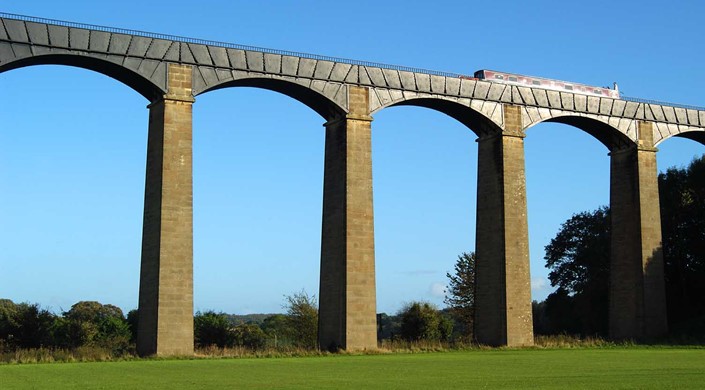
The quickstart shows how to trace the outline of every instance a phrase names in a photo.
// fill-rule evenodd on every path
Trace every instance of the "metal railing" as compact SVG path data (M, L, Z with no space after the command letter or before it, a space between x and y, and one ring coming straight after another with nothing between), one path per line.
M335 57L290 51L273 49L244 45L208 40L134 30L79 23L36 17L0 12L0 18L13 19L22 21L48 24L69 27L93 30L105 32L139 36L157 39L167 40L204 45L221 47L241 50L256 51L265 53L290 56L355 65L426 74L452 78L469 77L469 76L449 72L435 71L426 69L394 65Z
M689 105L653 100L637 98L633 97L621 96L621 99L624 100L639 103L648 104L652 104L665 106L669 106L687 109L697 110L701 111L705 111L705 107Z

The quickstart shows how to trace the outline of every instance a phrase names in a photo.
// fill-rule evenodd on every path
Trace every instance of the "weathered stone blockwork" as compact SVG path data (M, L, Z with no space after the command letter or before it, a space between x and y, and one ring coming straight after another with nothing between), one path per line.
M478 182L476 239L477 270L475 335L478 341L483 344L516 346L533 345L533 325L532 321L526 200L523 135L520 109L516 106L504 105L504 133L483 136L478 141Z
M169 68L168 77L169 92L162 100L152 103L150 107L144 220L139 300L138 351L139 355L193 355L193 245L192 210L192 122L191 67L171 64Z
M610 305L609 309L610 325L610 337L614 339L644 339L661 335L667 332L663 258L661 243L661 229L656 157L656 150L653 146L653 138L652 123L642 122L639 125L639 144L629 149L611 151L611 170L610 197L612 228L612 241L610 271Z
M369 114L369 97L367 88L351 87L349 93L350 111L346 118L331 119L326 125L321 264L320 289L319 342L321 348L355 350L376 349L376 311L373 210L372 194L371 137L371 118Z

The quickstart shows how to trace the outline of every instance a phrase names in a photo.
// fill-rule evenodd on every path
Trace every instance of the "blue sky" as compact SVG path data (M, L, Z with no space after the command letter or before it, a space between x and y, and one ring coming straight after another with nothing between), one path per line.
M49 18L468 74L478 69L494 69L603 86L617 80L624 95L705 106L701 20L705 7L700 1L484 2L454 1L369 1L343 2L313 1L218 1L200 2L173 1L43 1L5 2L0 11ZM96 300L129 310L137 307L147 127L147 100L126 86L101 74L70 67L36 66L0 73L0 297L39 303L57 312L80 300ZM195 309L242 313L282 311L283 296L301 290L318 295L324 131L323 118L302 104L278 93L250 88L231 88L200 95L194 106L194 237ZM378 312L396 312L405 301L426 300L442 306L446 275L461 252L475 250L475 228L477 149L474 133L447 116L424 108L392 107L375 114L373 125L373 162ZM525 143L533 299L543 299L549 293L543 248L571 214L609 203L609 158L605 147L583 131L561 124L540 124L529 129ZM658 168L687 164L705 148L691 140L673 139L659 145Z

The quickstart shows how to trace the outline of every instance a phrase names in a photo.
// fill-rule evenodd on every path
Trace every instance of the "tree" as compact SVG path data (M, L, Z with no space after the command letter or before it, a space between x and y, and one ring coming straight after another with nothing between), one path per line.
M376 317L377 321L377 341L388 340L393 340L399 337L400 330L401 324L399 315L388 315L385 313L378 313Z
M131 336L131 342L134 343L136 342L138 333L138 323L139 317L138 319L139 314L137 309L132 309L134 310L129 311L126 317L126 321L129 327Z
M286 314L275 314L265 318L260 328L264 331L268 338L273 339L274 345L276 347L293 344L290 339L292 333L289 327Z
M124 318L123 312L119 307L109 304L104 305L95 301L80 301L73 305L70 310L64 313L64 317L71 320L81 321L95 323L99 323L103 320L110 317L117 318Z
M256 324L241 324L232 329L234 342L237 345L253 349L262 349L266 344L266 335L262 329Z
M444 301L449 307L454 318L459 325L459 330L465 340L471 340L473 336L473 331L475 307L475 287L476 257L474 252L468 253L465 252L459 255L454 267L454 274L446 273L449 281Z
M230 330L231 325L225 313L217 313L213 311L208 311L204 313L197 312L194 318L194 334L195 344L200 347L208 347L214 345L220 348L229 347L233 346L234 342L234 336Z
M436 307L426 302L412 302L405 305L398 314L401 318L400 335L404 340L411 341L448 341L452 333L452 322L443 318Z
M0 337L7 348L11 350L21 348L32 348L47 347L52 345L53 339L51 330L56 316L47 310L40 308L38 304L21 303L16 304L9 300L3 299L0 304Z
M314 349L318 347L318 307L315 296L310 296L303 290L292 295L285 296L286 302L284 306L286 310L286 320L291 339L294 345L298 347Z
M0 353L4 348L4 346L8 345L10 336L12 333L16 323L16 315L17 309L15 303L8 299L0 299Z
M53 326L53 331L56 345L65 348L74 348L82 346L96 346L111 350L115 354L119 355L130 351L132 346L130 329L121 309L116 306L109 304L104 305L95 301L81 301L71 306L70 310L63 313L63 317L57 319Z
M705 242L705 155L692 161L687 168L670 168L658 177L660 199L664 268L669 328L688 336L703 337L703 326L705 322ZM562 225L557 235L546 248L546 265L552 270L549 276L552 285L559 288L547 298L544 310L552 331L589 334L605 334L607 327L610 233L609 209L604 207L594 211L576 214Z
M686 168L671 168L659 175L659 190L661 210L662 233L669 327L678 328L685 326L694 321L705 322L705 259L705 156L693 160Z
M551 323L554 331L590 335L597 334L606 336L608 327L608 294L610 247L610 228L609 209L604 206L594 211L578 213L562 224L558 233L545 248L546 266L550 269L549 278L552 286L559 288L546 299L545 313Z

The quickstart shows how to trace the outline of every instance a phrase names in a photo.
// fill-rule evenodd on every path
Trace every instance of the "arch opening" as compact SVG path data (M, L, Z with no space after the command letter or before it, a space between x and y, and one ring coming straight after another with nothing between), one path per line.
M460 254L475 251L477 160L477 146L474 136L464 124L428 107L420 108L397 104L393 109L378 111L372 124L372 153L374 197L377 304L378 313L395 316L405 303L416 301L430 302L440 308L444 307L444 291L448 281L445 273L451 272ZM395 331L388 318L380 315L378 324L381 328L380 338L390 337Z
M97 72L114 79L126 85L137 92L151 102L158 100L165 92L160 87L141 75L119 64L110 61L106 59L101 59L91 56L87 56L67 54L52 54L50 55L39 55L16 60L5 64L0 67L0 73L6 72L10 70L39 65L61 65L81 68Z
M485 116L477 111L469 107L453 101L435 98L412 98L379 108L376 112L379 112L385 108L399 106L414 106L426 108L440 112L456 120L475 133L478 137L484 134L491 134L501 132L501 130L498 126Z
M55 312L69 309L77 301L93 300L122 307L124 314L137 307L144 187L147 112L139 96L101 75L68 67L28 67L0 75L3 92L0 97L0 158L3 168L0 174L2 229L3 263L9 267L0 277L7 298L20 302L37 303Z
M634 141L624 134L613 127L605 123L595 119L579 116L566 115L551 118L542 122L557 123L561 123L581 130L590 135L602 143L609 150L622 149L634 145Z
M223 83L212 87L197 94L196 96L201 96L205 93L226 88L235 87L251 87L265 89L283 94L300 102L307 106L313 110L326 120L337 118L344 116L346 111L322 94L310 88L289 81L272 78L253 77L251 78L244 78Z
M284 297L304 290L310 295L318 296L323 182L324 129L317 114L301 105L293 103L290 97L261 88L224 88L200 96L194 107L194 304L196 311L214 310L234 314L283 313Z
M687 131L675 135L674 137L689 139L698 143L705 146L705 131ZM661 141L657 146L666 141L668 139L664 139L666 140Z
M530 128L525 139L527 202L532 293L535 335L566 333L591 335L600 334L607 338L607 288L609 260L609 247L601 247L601 252L592 254L594 260L600 275L597 279L594 274L584 275L593 282L604 282L597 291L588 290L576 295L574 291L558 289L562 285L551 286L549 272L572 270L574 277L586 271L582 264L576 264L572 269L558 261L553 269L547 266L548 247L557 239L551 253L554 257L563 252L567 256L574 254L571 250L582 251L580 242L557 237L560 230L567 229L573 234L583 234L589 240L609 228L609 223L602 219L601 207L610 206L610 164L609 149L621 145L613 137L603 133L615 129L600 127L598 121L587 118L583 121L562 117L555 120L542 122ZM573 217L583 213L592 217ZM586 261L583 256L577 261Z

